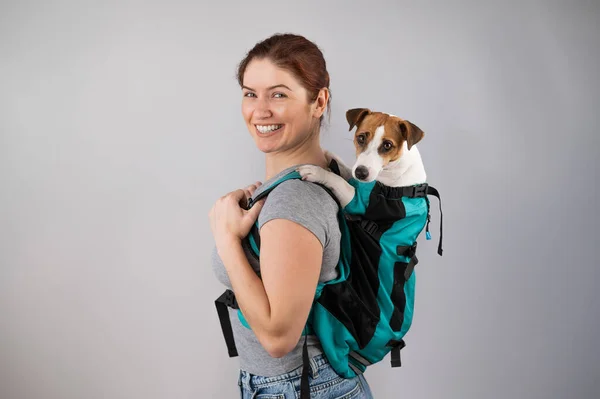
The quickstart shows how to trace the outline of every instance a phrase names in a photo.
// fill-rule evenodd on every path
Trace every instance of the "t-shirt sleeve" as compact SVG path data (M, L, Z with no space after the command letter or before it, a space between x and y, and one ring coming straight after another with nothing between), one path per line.
M338 205L324 189L312 183L296 179L292 179L281 183L274 189L269 194L258 218L259 228L269 221L275 219L286 219L302 225L316 236L324 248L328 243L332 220L337 222Z

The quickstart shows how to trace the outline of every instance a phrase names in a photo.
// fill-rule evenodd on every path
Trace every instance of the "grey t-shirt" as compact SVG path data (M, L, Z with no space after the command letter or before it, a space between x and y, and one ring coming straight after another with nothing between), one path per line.
M337 218L338 205L325 190L315 184L297 179L291 179L281 183L270 192L258 217L259 228L271 219L287 219L302 225L313 233L320 241L324 249L319 281L324 282L338 277L336 267L339 257L341 235ZM240 323L237 310L229 309L233 332L239 356L240 368L252 374L269 377L286 373L302 365L302 347L304 343L303 336L293 350L282 358L273 358L264 349L252 331ZM212 265L218 280L228 288L232 288L226 271L215 248L212 254ZM315 336L308 336L309 357L322 353L318 340ZM285 169L258 188L254 195L258 195L268 184L296 167ZM260 266L250 254L246 253L249 262L255 271L259 272ZM226 350L224 345L223 352L226 356Z

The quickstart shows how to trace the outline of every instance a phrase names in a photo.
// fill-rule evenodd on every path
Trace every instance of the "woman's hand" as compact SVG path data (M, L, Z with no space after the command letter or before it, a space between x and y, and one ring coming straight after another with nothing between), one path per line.
M218 249L235 242L241 242L242 239L247 236L252 226L256 221L264 203L265 199L260 200L249 210L244 209L249 199L261 184L259 181L243 189L239 189L229 193L217 200L209 213L211 228Z

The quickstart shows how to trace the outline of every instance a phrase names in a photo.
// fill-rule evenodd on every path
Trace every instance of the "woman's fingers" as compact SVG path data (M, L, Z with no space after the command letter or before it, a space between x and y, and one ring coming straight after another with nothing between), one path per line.
M253 195L257 188L261 186L263 184L259 181L255 182L255 183L248 186L244 189L249 195L246 196L249 198Z

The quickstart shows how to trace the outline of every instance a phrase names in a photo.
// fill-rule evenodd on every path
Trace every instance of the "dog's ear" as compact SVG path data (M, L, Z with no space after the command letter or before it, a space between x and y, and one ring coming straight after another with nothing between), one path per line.
M360 123L363 118L372 112L369 109L365 108L353 108L355 109L351 109L346 112L346 118L349 124L349 131L351 130Z
M424 132L417 126L409 121L405 120L399 123L400 129L402 136L406 141L408 150L410 150L413 145L418 143L424 136Z

